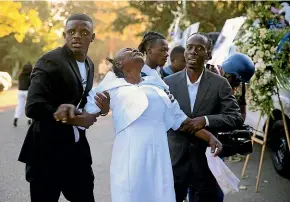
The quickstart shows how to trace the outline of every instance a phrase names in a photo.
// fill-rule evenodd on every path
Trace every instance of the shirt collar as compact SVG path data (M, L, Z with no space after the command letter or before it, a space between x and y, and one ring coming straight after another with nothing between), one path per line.
M143 66L141 72L145 73L146 75L150 75L152 70L147 64L143 64L145 65Z
M160 73L161 72L159 72L155 69L150 68L147 64L143 64L145 65L143 66L141 72L145 73L147 76L155 76L160 77L161 76Z
M204 72L204 69L202 72L197 80L198 81L196 81L193 83L191 82L187 73L187 69L186 70L187 85L190 86L191 86L195 84L199 84L201 80L202 76Z

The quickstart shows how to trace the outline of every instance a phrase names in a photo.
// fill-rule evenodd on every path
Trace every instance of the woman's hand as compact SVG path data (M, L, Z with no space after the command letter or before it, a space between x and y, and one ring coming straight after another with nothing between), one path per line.
M95 99L95 103L101 110L100 114L103 115L107 115L110 109L110 97L109 93L105 91L106 92L100 93L96 93Z

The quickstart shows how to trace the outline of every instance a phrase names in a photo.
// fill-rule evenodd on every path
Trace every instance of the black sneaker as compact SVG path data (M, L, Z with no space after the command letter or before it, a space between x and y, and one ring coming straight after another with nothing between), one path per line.
M17 123L18 119L16 118L14 118L14 122L13 123L14 127L17 127Z

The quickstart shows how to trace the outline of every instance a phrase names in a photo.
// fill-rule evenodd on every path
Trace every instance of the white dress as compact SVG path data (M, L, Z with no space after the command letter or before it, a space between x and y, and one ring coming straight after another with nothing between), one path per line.
M146 93L148 100L148 106L141 116L128 127L117 135L114 142L110 171L111 183L112 202L158 202L162 201L171 202L175 202L175 196L172 169L168 145L166 128L165 123L165 111L167 108L164 102L153 88L149 86L140 86L139 89Z
M167 135L167 131L171 128L175 130L179 128L181 124L187 117L181 110L177 101L171 102L165 92L168 87L159 77L148 77L138 85L129 84L123 79L118 78L112 73L108 73L98 87L91 90L87 98L88 102L85 107L87 113L95 113L101 110L94 104L94 97L97 92L103 92L105 89L110 95L110 106L112 110L115 132L116 136L114 142L110 169L111 191L111 196L112 202L176 202L175 195L172 167L168 145Z

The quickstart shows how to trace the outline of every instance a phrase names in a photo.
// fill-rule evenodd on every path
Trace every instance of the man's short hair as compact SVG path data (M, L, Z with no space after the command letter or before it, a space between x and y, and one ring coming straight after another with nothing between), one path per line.
M210 52L212 48L212 40L209 36L208 34L201 32L197 32L193 33L190 35L189 36L187 39L188 42L188 39L195 35L197 35L205 37L207 40L207 48Z
M93 26L93 22L92 20L88 15L80 13L76 13L78 14L73 14L67 19L66 24L70 21L75 20L80 20L90 22Z
M175 56L176 58L176 55L180 54L184 54L185 50L185 48L181 46L177 46L173 48L170 54L170 57L171 61Z

